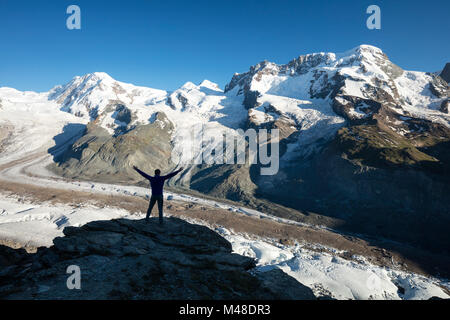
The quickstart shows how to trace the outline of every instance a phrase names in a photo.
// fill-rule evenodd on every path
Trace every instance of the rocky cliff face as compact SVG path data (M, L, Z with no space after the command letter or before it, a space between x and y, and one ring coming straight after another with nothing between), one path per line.
M49 248L39 247L36 254L28 254L22 249L16 250L0 245L0 297L4 299L309 299L316 299L311 290L299 283L279 269L253 275L248 272L256 265L253 259L233 253L229 242L208 228L191 224L177 218L167 218L163 227L159 226L156 219L147 224L142 220L130 220L124 219L91 222L81 227L65 227L64 232L65 236L54 239L54 245ZM69 275L65 272L70 264L79 266L81 273L81 289L69 290L66 285ZM272 284L276 279L277 285Z
M446 81L448 84L450 81L450 63L447 63L444 68L440 74L440 77Z

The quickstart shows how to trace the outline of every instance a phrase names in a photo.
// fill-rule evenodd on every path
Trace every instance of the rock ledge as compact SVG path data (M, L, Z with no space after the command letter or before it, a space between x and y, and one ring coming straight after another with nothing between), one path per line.
M49 248L40 247L34 255L0 245L0 298L7 299L315 299L313 292L279 269L253 275L247 271L255 267L254 259L233 253L231 244L219 235L206 227L188 223L178 218L166 218L164 226L160 227L156 219L151 219L147 225L143 220L132 220L122 219L103 221L93 221L81 227L66 227L63 232L65 236L54 239L54 245ZM80 266L81 275L81 289L68 290L66 282L71 275L65 272L70 265Z

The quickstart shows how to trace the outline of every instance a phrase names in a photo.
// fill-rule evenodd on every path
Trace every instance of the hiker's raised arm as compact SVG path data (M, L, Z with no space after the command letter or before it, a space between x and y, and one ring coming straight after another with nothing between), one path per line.
M136 171L145 178L149 180L152 178L152 177L147 174L139 169L135 166L133 166L133 169Z
M183 170L183 167L180 168L180 169L173 172L165 176L164 175L164 179L168 179L174 176Z

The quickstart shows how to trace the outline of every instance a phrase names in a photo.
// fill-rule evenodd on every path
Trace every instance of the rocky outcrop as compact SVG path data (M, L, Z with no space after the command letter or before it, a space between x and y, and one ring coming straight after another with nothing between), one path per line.
M440 77L446 81L448 84L450 81L450 63L447 63L444 68L440 74Z
M40 247L35 254L27 254L24 249L18 250L0 246L0 297L4 299L315 299L311 289L304 286L280 270L264 272L248 272L255 267L254 259L233 253L230 243L213 231L205 227L188 223L176 218L166 218L164 226L159 226L156 219L146 223L142 220L130 220L124 219L91 222L81 227L67 227L63 230L65 237L54 238L54 245L48 248ZM67 268L72 265L80 267L81 289L68 290L67 285Z
M118 100L110 100L110 102L100 116L105 116L109 113L111 114L111 118L115 121L106 125L109 129L114 130L114 137L125 133L133 129L134 129L135 125L130 124L136 120L136 116L132 112L122 101ZM98 118L99 114L95 117Z
M50 166L53 171L66 177L99 180L106 182L130 182L131 177L141 178L132 170L132 165L136 165L145 171L152 172L158 168L173 168L170 158L172 149L171 140L171 132L174 127L164 113L158 113L150 124L136 126L134 129L118 136L111 135L103 128L91 122L87 127L86 133L79 139L65 152L55 157L55 163ZM126 116L126 107L119 105L117 113Z
M433 79L430 84L430 89L432 93L436 96L440 98L444 98L449 96L450 94L450 88L447 83L442 77L434 76Z
M443 101L440 106L440 111L444 113L449 113L449 109L450 101L448 98L447 100Z
M245 91L243 104L246 108L247 109L255 108L259 106L257 99L260 95L261 94L257 91L253 91L250 90L246 91Z
M14 127L10 125L6 124L2 124L0 127L0 152L10 144L11 137L13 136L13 131Z

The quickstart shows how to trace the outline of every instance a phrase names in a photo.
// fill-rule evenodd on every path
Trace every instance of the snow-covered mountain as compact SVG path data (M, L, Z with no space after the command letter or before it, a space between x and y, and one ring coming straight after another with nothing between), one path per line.
M21 93L9 88L0 88L0 96L5 107L12 103L13 109L28 105L35 106L45 104L74 115L105 130L115 137L130 131L138 126L153 123L160 113L175 127L170 133L173 150L172 155L181 155L188 131L195 125L203 124L202 135L213 137L222 132L229 132L239 128L260 127L281 129L281 138L286 147L282 156L282 160L290 160L317 150L324 142L333 138L338 130L349 123L374 119L395 133L408 138L415 138L420 131L422 120L449 127L448 100L449 92L447 82L435 74L421 72L405 71L391 62L381 50L372 46L363 45L343 53L319 53L303 55L283 65L265 61L250 67L249 71L241 74L235 74L223 90L216 84L206 80L198 85L188 82L174 92L136 86L115 80L102 71L73 78L69 83L55 87L46 93Z
M381 50L372 46L363 45L343 53L320 53L301 56L282 66L265 61L251 67L248 72L234 75L223 91L216 84L206 80L198 85L188 82L173 92L136 86L116 81L105 73L99 72L75 78L66 85L53 88L48 94L49 100L57 102L62 110L97 123L111 134L121 133L139 124L148 124L157 112L163 112L175 126L174 141L178 141L177 132L185 132L187 126L202 123L215 133L214 129L225 130L242 127L245 122L254 126L276 126L282 129L283 138L299 132L288 151L302 149L319 139L330 138L348 121L363 119L372 116L377 106L369 101L381 102L392 114L388 121L392 129L402 135L412 132L405 119L423 119L449 126L450 117L446 111L448 103L448 86L441 78L430 73L405 71L391 62Z
M20 92L10 88L0 88L0 120L27 133L46 131L45 140L58 142L58 133L65 131L64 137L77 134L76 140L65 154L57 158L56 172L71 177L102 180L106 177L126 182L132 174L131 164L136 164L146 170L164 167L184 166L187 170L173 183L216 196L245 202L249 205L259 206L261 198L296 209L309 210L346 220L350 230L355 223L368 233L390 234L393 229L379 225L389 224L385 215L373 216L380 210L411 213L411 229L425 225L418 213L426 209L436 214L425 234L441 234L438 219L447 219L450 206L447 199L450 162L448 150L450 141L449 88L444 72L437 74L404 70L390 61L386 54L377 47L363 45L342 53L318 53L303 55L283 65L265 61L250 67L249 71L235 74L223 90L216 84L206 80L197 85L189 82L173 92L136 86L115 80L105 73L98 72L78 77L45 93ZM254 173L258 165L195 165L183 156L183 147L190 138L190 129L201 124L206 143L194 154L194 158L218 142L213 138L226 133L236 134L236 129L259 128L280 128L280 170L275 176L261 176ZM16 152L19 148L6 143L7 138L1 136L4 152ZM24 134L24 146L34 146L37 142ZM361 227L360 223L373 219L372 225ZM402 238L414 233L406 232L395 235ZM295 219L307 219L298 214Z
M61 110L72 113L81 117L88 115L95 120L97 112L103 112L110 100L119 100L129 105L138 105L148 103L166 95L166 91L136 86L117 81L104 72L96 72L91 74L87 74L81 77L77 76L65 85L56 87L51 90L49 94L49 100L56 100L61 106Z
M364 104L370 100L382 103L400 115L407 117L415 117L438 122L448 127L450 118L447 113L439 112L441 107L448 99L448 86L438 77L429 73L405 71L391 62L381 50L372 46L363 45L341 54L327 53L310 54L296 58L283 66L266 61L251 67L247 73L235 74L225 91L229 91L238 87L239 93L245 95L245 106L249 109L255 123L260 124L275 119L265 112L269 106L274 113L291 116L292 123L304 122L308 117L305 113L314 110L320 120L331 118L330 124L338 122L337 115L347 120L367 118L374 113L370 106Z

